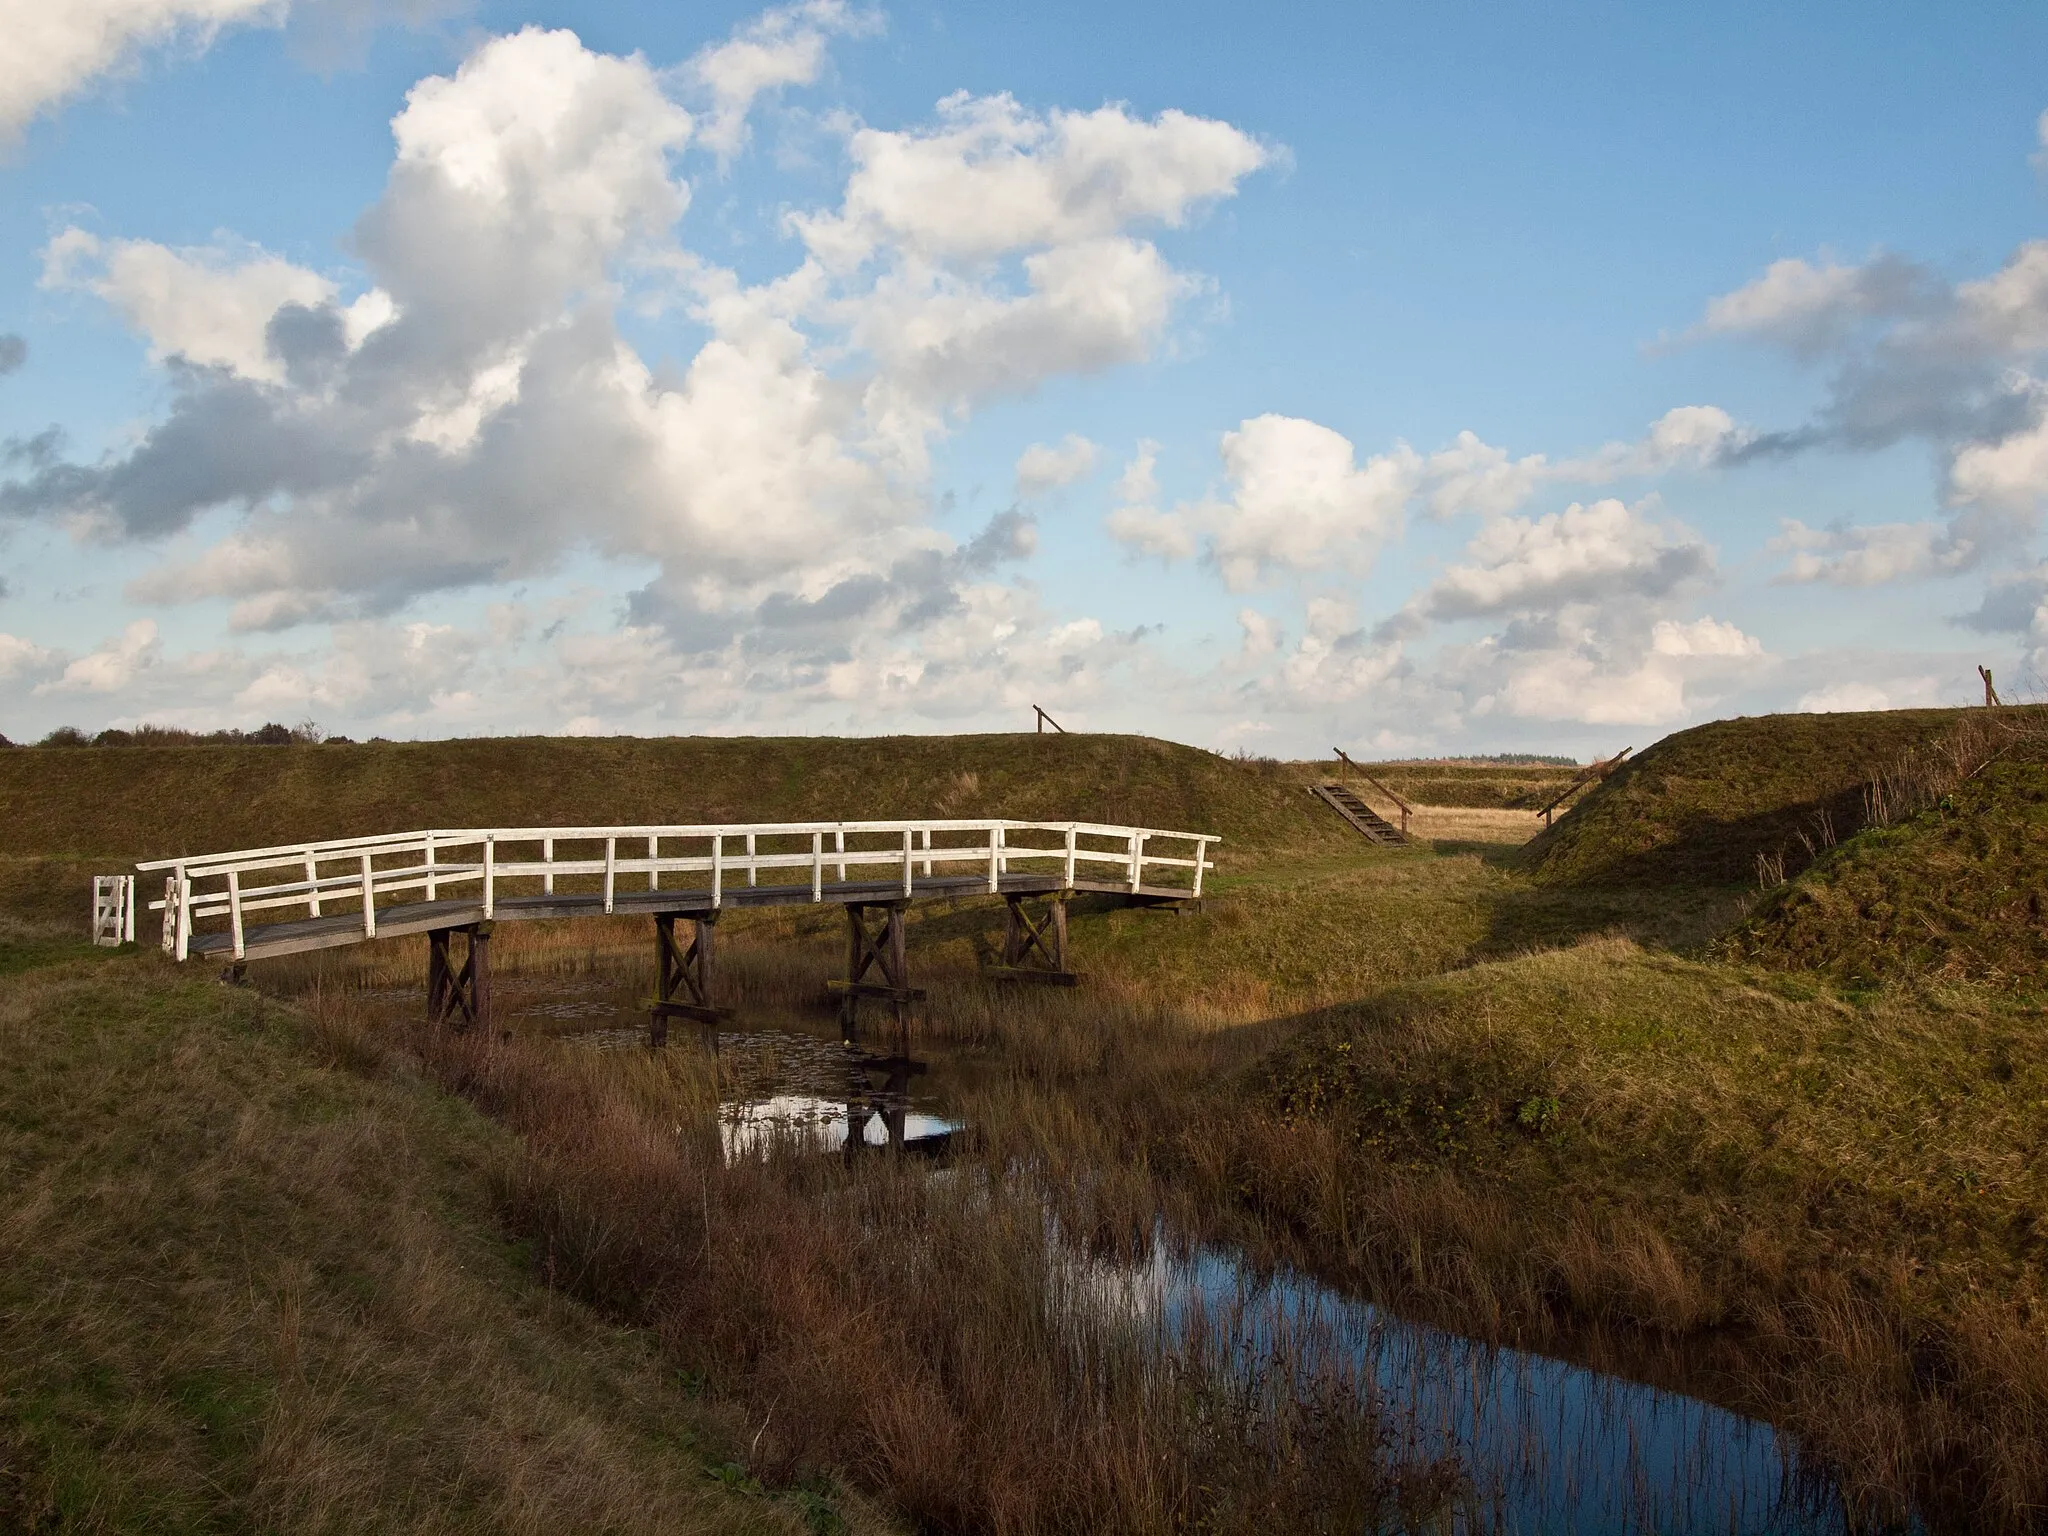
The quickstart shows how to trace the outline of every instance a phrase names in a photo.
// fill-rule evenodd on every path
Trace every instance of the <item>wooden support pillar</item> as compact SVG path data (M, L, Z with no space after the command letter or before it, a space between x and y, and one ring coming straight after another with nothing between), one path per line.
M491 992L489 957L490 923L479 923L458 927L430 931L427 998L429 1021L437 1025L448 1025L460 1033L472 1027L491 1027ZM459 970L451 959L451 938L458 933L466 935L466 950Z
M655 915L657 993L650 1005L650 1045L666 1045L670 1018L684 1018L715 1027L733 1011L715 1004L716 957L715 936L718 912L714 910L687 913L659 913ZM687 924L687 939L679 944L675 926L679 920Z
M892 1006L899 1047L907 1054L911 1003L924 1000L925 991L908 986L904 912L910 902L900 899L881 902L848 903L845 907L849 922L847 977L827 984L839 1001L842 1038L851 1044L859 1039L859 1003L864 998L888 1002Z
M1077 986L1081 978L1068 966L1067 913L1072 891L1057 890L1036 898L1022 893L1006 894L1004 946L1001 965L989 967L986 973L991 980L1028 982L1065 986ZM1046 903L1043 912L1035 916L1029 903L1036 900Z

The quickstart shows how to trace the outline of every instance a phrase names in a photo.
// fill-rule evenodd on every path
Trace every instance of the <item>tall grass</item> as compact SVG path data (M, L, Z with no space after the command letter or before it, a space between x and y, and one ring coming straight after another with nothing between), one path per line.
M804 1436L782 1421L788 1385L885 1339L943 1387L929 1433L962 1470L942 1497L849 1396L816 1443L922 1520L1063 1523L1094 1500L1136 1528L1181 1506L1136 1497L1125 1451L1089 1450L1073 1496L1001 1491L1025 1475L981 1436L1002 1418L976 1385L990 1369L1039 1382L1028 1422L1101 1448L1073 1402L1117 1402L1161 1445L1208 1422L1144 1375L1033 1374L1015 1353L1060 1278L1043 1265L1043 1217L1091 1252L1136 1255L1159 1227L1239 1245L1256 1262L1288 1262L1465 1333L1573 1352L1772 1418L1837 1468L1858 1509L1895 1514L1911 1497L1972 1527L2025 1529L2048 1494L2048 1372L2026 1182L2038 1020L1908 995L1863 1010L1723 966L1688 966L1615 942L1523 954L1601 928L1702 932L1729 920L1664 893L1532 892L1484 860L1416 852L1344 866L1274 866L1228 882L1203 919L1096 913L1076 920L1082 993L1001 991L975 982L978 936L995 918L972 907L919 914L915 968L931 992L911 1045L966 1058L955 1103L980 1143L965 1172L928 1189L887 1168L806 1173L788 1159L722 1173L708 1141L685 1145L675 1126L706 1123L714 1083L685 1051L613 1064L596 1099L525 1122L555 1061L534 1041L415 1045L438 1073L523 1128L536 1155L508 1204L573 1289L642 1317L746 1406L771 1469L802 1464ZM810 1008L838 959L838 914L789 911L730 925L720 963L745 1010ZM500 929L506 969L603 978L651 972L644 926ZM1240 1487L1199 1457L1273 1468L1285 1488L1326 1476L1254 1432L1271 1414L1171 1453L1161 1489ZM873 1233L932 1249L971 1283L953 1294L983 1321L970 1327L931 1298L930 1269L906 1260L852 1278L782 1242L874 1257ZM416 990L419 955L309 958L294 985L333 987L344 973ZM1311 1102L1283 1068L1321 1071L1343 1048L1369 1067L1344 1105ZM649 1228L647 1199L695 1173L698 1195ZM756 1265L781 1266L801 1284L768 1300L745 1289ZM1520 956L1506 965L1455 969L1488 951ZM1288 1400L1314 1402L1313 1379L1299 1377ZM1397 1497L1366 1478L1359 1500Z
M1029 1169L975 1162L938 1176L884 1158L842 1163L802 1156L793 1145L728 1160L713 1129L708 1058L685 1049L620 1058L564 1050L534 1038L440 1033L404 1030L401 1048L440 1080L516 1130L524 1149L501 1191L508 1220L534 1243L543 1274L570 1293L653 1330L673 1358L746 1416L746 1475L775 1486L828 1470L871 1488L922 1529L1001 1532L1231 1530L1269 1523L1304 1531L1381 1524L1438 1504L1456 1487L1450 1468L1395 1466L1369 1397L1329 1362L1279 1350L1248 1380L1204 1329L1087 1304L1085 1276L1053 1238L1047 1185ZM312 994L311 1012L335 1050L361 1055L395 1047L358 999L329 990ZM1105 1224L1081 1213L1066 1230L1099 1233Z
M1993 764L2014 753L2036 751L2048 742L2048 712L2022 707L1961 711L1951 728L1932 739L1907 746L1875 772L1863 792L1864 826L1893 827L1938 804Z

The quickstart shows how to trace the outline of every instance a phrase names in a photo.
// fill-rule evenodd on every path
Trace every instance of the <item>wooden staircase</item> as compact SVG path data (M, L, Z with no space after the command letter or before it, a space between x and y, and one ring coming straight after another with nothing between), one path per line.
M1404 845L1408 840L1404 833L1377 813L1348 787L1339 782L1308 786L1311 792L1331 807L1369 841L1380 846L1395 847Z

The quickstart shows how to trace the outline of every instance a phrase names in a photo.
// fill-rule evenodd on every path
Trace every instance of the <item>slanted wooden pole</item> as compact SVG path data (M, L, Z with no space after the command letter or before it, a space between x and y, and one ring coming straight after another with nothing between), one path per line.
M2000 705L2001 701L1995 690L1992 671L1980 664L1977 668L1983 683L1985 696L1984 702L1986 707L1995 707Z
M1632 746L1624 748L1608 760L1597 760L1581 769L1562 792L1541 809L1546 827L1550 827L1553 812L1586 785L1597 780L1603 780L1632 752Z
M1340 761L1393 802L1399 810L1401 832L1405 841L1408 835L1411 808L1407 802L1385 785L1365 771L1340 748L1332 749Z

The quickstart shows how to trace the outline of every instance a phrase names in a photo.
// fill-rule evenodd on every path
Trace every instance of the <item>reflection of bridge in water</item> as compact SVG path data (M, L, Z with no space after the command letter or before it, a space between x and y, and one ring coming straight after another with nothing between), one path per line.
M894 1014L900 1050L910 1006L924 995L910 984L903 914L916 901L997 895L1006 902L1003 962L986 970L995 979L1074 985L1067 952L1067 903L1088 892L1122 904L1179 907L1200 899L1213 835L1078 822L935 820L433 830L149 861L136 868L164 875L162 943L173 958L225 961L235 972L250 961L415 934L428 939L427 1005L432 1019L460 1028L491 1022L489 939L496 923L631 914L653 919L657 968L649 1039L662 1044L674 1017L716 1025L731 1012L719 1003L715 941L717 920L730 908L836 904L848 914L846 976L831 982L846 1038L855 1039L862 1002L883 1004Z
M845 1086L837 1096L789 1091L720 1108L721 1143L727 1157L761 1152L783 1137L807 1151L837 1153L849 1162L870 1151L882 1149L928 1156L943 1156L951 1147L958 1123L911 1104L910 1079L927 1073L929 1064L900 1055L879 1056L856 1050L849 1061Z

